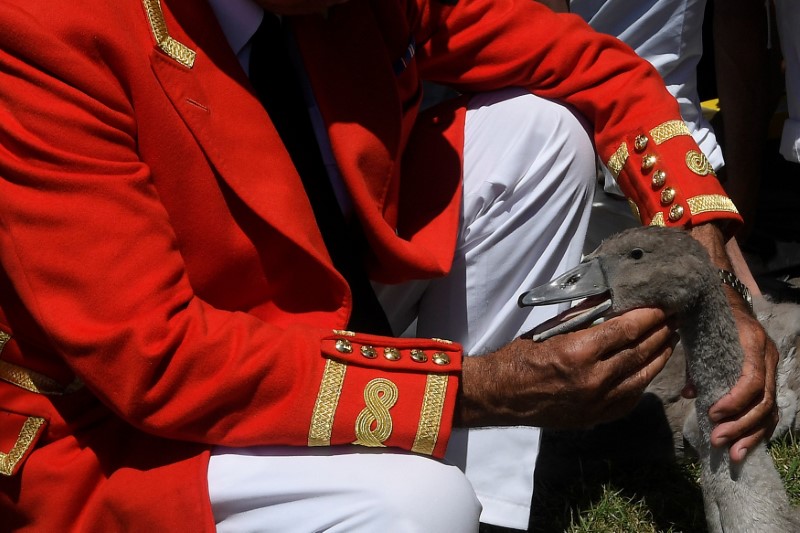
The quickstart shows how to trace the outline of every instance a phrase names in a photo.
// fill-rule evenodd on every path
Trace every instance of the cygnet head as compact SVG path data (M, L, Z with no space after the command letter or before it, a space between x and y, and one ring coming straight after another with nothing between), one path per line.
M583 302L534 330L533 339L540 340L559 333L575 330L602 317L606 318L635 308L648 307L660 307L670 314L682 315L692 308L707 288L719 286L718 275L702 245L683 230L663 227L644 227L630 229L608 238L576 267L548 283L533 289L520 296L519 305L524 306L552 304L586 298Z

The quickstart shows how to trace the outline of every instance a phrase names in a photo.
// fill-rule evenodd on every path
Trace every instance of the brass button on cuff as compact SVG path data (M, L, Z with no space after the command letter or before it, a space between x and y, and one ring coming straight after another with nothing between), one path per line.
M434 364L441 366L445 366L450 364L450 357L446 353L442 352L435 352L432 356L432 360Z
M647 171L653 168L657 161L656 155L648 154L643 157L642 164L642 170Z
M647 136L641 134L637 135L634 141L634 146L635 150L640 152L644 150L647 146L648 140Z
M672 187L668 187L661 192L660 200L663 205L667 205L671 204L674 200L676 195L676 191Z
M391 347L385 347L384 350L384 356L386 360L392 361L396 361L400 360L401 356L400 352L398 349Z
M669 219L673 222L680 220L683 216L685 212L684 207L679 204L675 204L670 210L669 215Z
M338 339L335 344L335 349L339 352L345 354L349 354L353 352L353 348L351 342L345 339Z
M653 187L657 188L661 188L665 184L667 176L666 172L662 170L657 170L653 175L652 179L652 183Z
M375 359L377 356L377 352L374 347L365 345L360 348L360 351L362 355L366 358L371 359Z
M426 354L423 350L417 349L412 349L410 353L411 353L411 359L418 363L422 363L427 362L428 358Z

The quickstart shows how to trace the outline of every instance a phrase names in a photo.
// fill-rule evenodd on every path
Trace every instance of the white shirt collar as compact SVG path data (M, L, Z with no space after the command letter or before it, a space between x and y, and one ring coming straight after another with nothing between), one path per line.
M260 25L264 15L264 10L252 0L209 0L210 5L215 14L225 36L234 53L239 56Z

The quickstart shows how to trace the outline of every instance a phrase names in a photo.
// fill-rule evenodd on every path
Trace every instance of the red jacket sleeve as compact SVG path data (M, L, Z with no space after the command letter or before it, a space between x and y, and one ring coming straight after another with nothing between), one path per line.
M162 120L137 108L130 78L137 77L137 91L155 87L150 97L159 98L160 87L153 82L148 55L155 48L141 6L71 17L72 7L52 8L41 2L30 7L47 12L28 14L15 5L0 7L0 260L2 264L0 329L11 336L2 349L8 372L2 379L18 387L19 394L56 394L47 378L64 362L102 403L142 431L174 439L232 446L361 444L369 446L392 446L442 456L450 428L461 356L460 345L437 340L404 340L332 331L342 313L318 311L319 320L294 325L261 319L258 314L215 307L196 294L184 261L184 243L176 235L173 216L165 207L139 143L139 120ZM203 241L213 265L215 238L226 238L225 228ZM162 150L181 150L175 131L164 136ZM228 280L229 289L247 291L246 280ZM81 430L77 420L74 427L52 429L52 435ZM192 206L196 216L209 216L202 206ZM104 31L103 22L127 28ZM303 290L301 273L293 281ZM191 186L191 176L179 178Z
M644 224L690 226L713 220L741 221L736 208L724 192L707 160L691 137L680 116L677 102L667 91L657 71L618 39L595 32L578 16L554 13L537 3L526 0L462 0L451 6L432 0L420 4L417 14L420 70L423 77L470 92L483 91L510 86L525 87L541 97L562 101L580 112L591 123L598 154L615 175L637 214Z

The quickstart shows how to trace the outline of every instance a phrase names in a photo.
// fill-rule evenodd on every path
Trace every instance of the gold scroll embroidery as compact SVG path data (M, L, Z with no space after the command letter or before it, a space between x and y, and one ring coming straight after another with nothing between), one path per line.
M412 449L413 452L429 455L433 453L438 439L440 424L446 396L448 378L447 374L428 374L426 388L417 432Z
M325 367L318 395L312 416L308 439L308 446L330 446L334 419L334 415L336 411L341 393L346 371L346 365L332 360L328 360Z
M28 450L34 441L38 432L42 425L46 422L44 418L34 417L28 417L21 428L19 435L15 443L8 452L0 452L0 474L7 476L11 476L16 466Z
M668 121L650 130L650 135L657 146L658 145L664 142L677 136L691 135L691 134L686 124L681 120L671 120L673 121Z
M152 32L157 43L160 49L170 57L188 68L192 68L196 57L196 52L174 39L169 35L161 6L160 0L142 0Z
M691 214L695 215L707 212L720 211L735 213L739 213L731 199L722 195L701 195L687 199L687 203Z
M368 383L364 391L364 398L366 406L357 417L355 428L356 440L353 444L371 447L384 447L384 442L390 437L393 427L392 419L389 410L396 404L399 394L397 386L389 380L382 378L377 378Z
M701 176L705 176L710 174L716 176L715 171L705 155L699 152L692 150L686 153L686 164L691 171Z
M624 166L629 156L628 148L626 143L622 143L609 160L606 166L615 178L618 177Z

